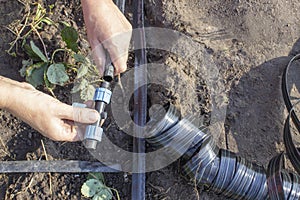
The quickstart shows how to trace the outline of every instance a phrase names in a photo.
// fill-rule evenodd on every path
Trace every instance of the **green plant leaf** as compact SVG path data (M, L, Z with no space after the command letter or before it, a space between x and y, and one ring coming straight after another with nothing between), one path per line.
M41 16L43 12L43 6L42 8L41 4L38 3L37 5L37 9L34 20L37 21Z
M87 179L96 179L102 182L103 184L105 180L103 174L104 173L98 172L100 173L89 173L87 177Z
M32 60L37 61L42 61L39 56L36 55L31 48L30 45L26 44L25 43L23 47L24 49L24 50L26 53Z
M9 55L13 57L17 57L17 56L16 52L11 52L7 50L4 51L9 54Z
M92 197L103 188L105 187L99 180L95 179L90 179L88 180L82 185L81 190L81 194L86 197Z
M36 69L40 68L46 63L42 62L38 62L40 63L36 63L31 65L26 68L26 72L25 73L26 77L31 76L33 71Z
M39 48L35 45L33 41L30 41L30 46L32 50L42 61L47 62L48 62L48 59L46 57Z
M55 87L57 85L55 85L51 83L50 82L47 77L47 68L44 72L44 81L46 88L50 91L52 91Z
M84 76L88 73L88 66L85 64L81 64L81 65L77 73L76 79L77 78L78 79Z
M44 71L45 71L47 67L47 63L42 63L40 67L35 67L31 68L30 76L26 76L26 81L28 82L35 87L39 86L44 84Z
M45 85L47 89L48 88L50 90L55 88L55 85L49 82L48 78L47 77L47 70L44 71L44 77L43 75Z
M25 37L22 41L21 46L23 49L24 45L26 45L26 41Z
M64 42L66 43L67 47L75 52L78 52L79 49L78 48L77 39L78 41L78 35L77 31L72 27L66 26L65 27L61 32L61 35Z
M80 95L81 99L85 101L93 99L94 94L95 90L94 86L90 85L87 86L89 87L87 87L83 90L81 90Z
M79 54L74 54L73 57L74 58L76 62L83 63L87 62L86 61L86 59L83 55Z
M19 71L21 76L24 77L26 76L26 71L27 67L31 66L32 64L33 66L33 62L32 59L27 59L29 60L22 60L22 67Z
M111 190L107 187L105 186L104 188L100 188L100 191L94 195L93 199L91 200L111 200L113 196Z
M71 93L76 93L80 91L86 89L84 88L88 87L88 81L86 79L82 79L82 80L75 82L73 87L71 91Z
M60 63L56 64L54 64L50 65L47 71L47 77L50 83L55 84L62 86L69 80L69 76L67 74L65 70L65 68L64 64Z
M55 5L53 4L51 4L48 6L51 11L53 9Z
M26 75L26 70L27 66L23 65L21 69L19 70L20 74L21 77L25 77Z

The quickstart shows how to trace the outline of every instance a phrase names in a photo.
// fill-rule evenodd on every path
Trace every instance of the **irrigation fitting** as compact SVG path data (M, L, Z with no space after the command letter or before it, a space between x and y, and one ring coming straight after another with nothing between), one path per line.
M105 69L103 77L104 81L100 83L100 87L96 88L93 99L94 103L95 101L95 105L94 109L98 111L100 116L98 120L93 124L87 126L85 130L84 139L83 137L83 142L86 148L89 149L93 150L97 148L97 144L102 140L103 129L103 125L107 117L106 107L110 102L112 94L111 89L111 83L114 77L114 67L112 63L108 65L107 65ZM72 105L82 107L81 104L75 103Z
M98 142L101 142L103 132L103 128L102 127L107 117L106 107L110 102L112 93L111 90L110 85L111 87L111 81L113 80L114 76L114 66L111 64L105 68L103 79L104 79L99 88L96 88L94 95L93 101L95 102L95 110L99 111L100 117L97 122L93 124L86 127L84 138L84 144L87 149L96 149Z

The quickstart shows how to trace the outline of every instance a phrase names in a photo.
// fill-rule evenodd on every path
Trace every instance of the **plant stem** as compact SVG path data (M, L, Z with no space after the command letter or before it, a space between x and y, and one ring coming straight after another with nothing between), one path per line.
M115 189L113 188L107 187L112 190L116 193L117 197L117 200L120 200L119 192Z
M57 98L52 89L47 87L48 91L50 92L53 97L57 99Z
M27 25L30 13L30 11L29 11L26 16L24 16L24 18L22 20L25 18L25 20L24 24L20 30L21 31L16 32L16 39L12 42L10 43L10 47L7 51L9 54L13 48L17 43L18 40L23 38L23 36L21 36L21 35L23 31ZM6 28L9 30L10 30L8 27Z
M103 82L103 79L100 79L96 80L89 82L89 84L95 84L93 83Z
M42 44L45 56L48 57L47 54L48 54L46 48L45 44L39 33L35 27L31 26L33 31L37 34Z
M64 49L56 49L52 54L51 58L50 63L53 64L54 58L56 53L61 52L59 51L66 52L70 52L70 50Z

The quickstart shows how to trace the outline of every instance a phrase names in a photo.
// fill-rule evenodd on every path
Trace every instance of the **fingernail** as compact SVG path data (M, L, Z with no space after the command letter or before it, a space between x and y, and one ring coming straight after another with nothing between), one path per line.
M87 114L89 114L89 120L94 122L98 120L99 116L98 112L94 111L91 111Z

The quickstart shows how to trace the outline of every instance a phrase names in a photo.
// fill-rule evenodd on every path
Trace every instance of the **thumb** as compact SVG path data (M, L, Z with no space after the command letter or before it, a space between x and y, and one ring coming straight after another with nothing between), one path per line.
M115 67L115 73L116 75L126 71L127 67L128 52L129 48L131 35L131 31L127 31L119 34L117 34L110 38L102 42L103 47L108 51L111 59Z
M69 120L80 123L89 124L96 122L99 118L100 117L99 114L96 110L87 108L80 108L72 106L62 103L59 107L58 116L59 118Z
M127 64L128 54L126 54L116 60L113 61L114 66L116 66L115 71L115 73L116 75L121 73L125 72L127 68Z

